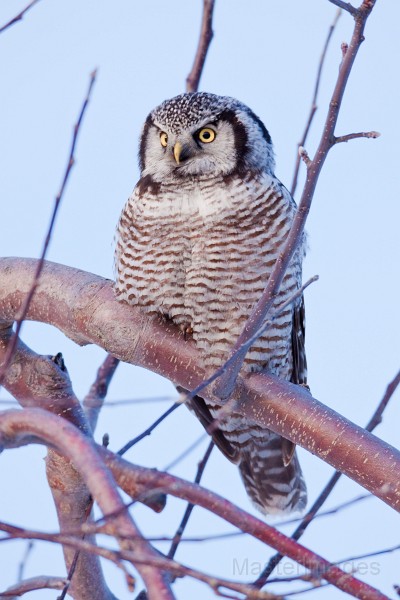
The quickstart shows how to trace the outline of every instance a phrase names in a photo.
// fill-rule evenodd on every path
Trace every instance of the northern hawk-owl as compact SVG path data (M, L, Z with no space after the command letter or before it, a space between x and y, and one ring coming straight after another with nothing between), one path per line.
M232 98L202 92L181 95L165 101L151 112L145 122L140 141L139 157L141 177L122 212L118 226L115 261L116 269L116 295L119 300L141 307L146 312L164 315L192 337L209 370L219 367L228 357L254 305L260 297L290 229L297 208L290 194L274 174L275 165L270 135L262 122L246 105ZM238 465L246 489L255 506L265 513L280 513L303 508L306 502L306 490L294 445L280 436L233 412L213 432L214 441L227 458ZM304 345L304 307L301 299L287 307L248 352L241 372L265 370L293 383L306 383L306 367ZM290 297L300 285L304 244L295 252L274 303L275 308ZM218 407L196 396L190 406L205 427L218 416Z

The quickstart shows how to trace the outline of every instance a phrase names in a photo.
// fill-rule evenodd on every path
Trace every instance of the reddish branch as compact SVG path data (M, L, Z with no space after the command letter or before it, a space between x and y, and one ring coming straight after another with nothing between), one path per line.
M355 25L351 41L340 66L337 80L330 103L327 117L320 142L314 157L307 165L307 174L306 181L298 209L285 245L276 262L265 289L260 299L256 305L234 347L233 352L238 351L245 343L262 325L271 307L292 257L302 238L306 221L321 170L329 152L336 142L334 133L346 85L355 59L364 37L364 30L366 22L377 0L365 0L354 15ZM231 395L238 374L241 368L245 354L241 354L220 379L215 389L215 393L221 398L226 399Z
M173 597L162 574L167 571L179 575L191 573L174 569L174 564L160 558L142 537L130 518L116 489L113 479L101 458L104 458L120 487L129 493L129 486L140 484L153 489L162 489L171 494L203 507L278 550L340 589L362 600L387 600L386 596L297 543L265 523L241 510L230 502L196 485L164 473L131 465L102 447L96 447L77 429L65 420L38 409L4 411L0 416L0 445L4 448L19 447L24 444L36 442L52 446L71 460L82 477L106 518L106 525L102 527L103 532L114 536L119 540L123 557L131 560L145 581L150 598L159 600ZM65 535L58 538L76 549L88 548L84 541L74 538L69 542ZM44 533L39 539L55 540L56 536ZM11 534L13 529L2 523L1 529ZM93 545L93 552L101 554L100 549ZM23 537L29 537L26 531Z
M116 369L119 363L118 359L108 354L107 356L99 368L97 372L96 378L89 391L82 403L88 420L93 432L96 428L98 417L108 391L108 388Z
M96 70L90 74L90 80L87 92L81 108L77 122L74 127L71 147L65 172L59 192L56 197L50 222L39 261L37 262L30 288L20 308L20 312L16 317L16 329L12 341L9 345L7 351L4 361L0 369L0 385L2 382L6 371L10 363L14 351L17 344L19 334L24 320L29 308L29 305L33 298L39 281L48 247L50 242L54 227L56 218L70 174L72 168L75 162L75 150L78 136L85 112L88 105L96 77Z
M349 574L345 574L337 567L278 531L264 522L240 509L229 501L208 490L169 474L133 465L114 455L106 449L99 447L99 451L122 489L129 494L129 487L131 483L144 485L162 490L167 493L202 507L219 516L244 532L249 534L279 551L306 568L317 573L322 577L340 589L349 593L358 598L370 599L375 598L385 598L384 595L354 578Z
M186 80L186 92L196 92L198 89L200 80L204 66L208 50L213 37L212 23L214 6L215 0L203 0L203 11L200 35L197 49L193 65L191 70Z
M67 580L57 577L39 576L38 577L30 578L10 587L6 590L0 593L0 600L13 600L29 592L42 589L62 590Z
M35 354L19 340L3 384L24 407L40 407L52 413L63 417L72 423L87 435L90 435L90 428L78 400L74 394L68 374L59 355L52 358ZM46 469L49 486L53 496L59 520L61 531L68 530L74 527L80 527L87 517L87 512L91 502L90 494L80 475L67 459L50 449L46 461ZM70 593L82 599L86 598L102 600L115 598L106 586L96 555L90 554L82 554L77 562L73 551L68 547L64 547L67 569L71 573L71 565L76 562L76 571ZM135 496L155 510L160 512L165 504L165 497L161 494L145 494L143 489L138 488ZM0 364L3 362L12 333L11 326L0 326Z
M22 20L24 16L33 6L39 2L39 0L32 0L19 14L14 17L2 27L0 27L0 33L1 33L13 25Z
M0 530L7 532L9 536L7 539L34 539L67 545L79 552L92 552L111 561L124 571L130 590L133 591L134 583L121 560L127 561L132 564L139 563L149 565L161 570L169 572L174 578L188 576L194 578L208 585L220 597L237 598L227 594L226 590L232 590L245 595L250 600L282 600L281 596L259 591L251 585L223 579L199 571L160 556L145 559L133 551L123 550L117 551L95 546L84 540L65 534L52 534L24 529L0 522ZM156 596L153 600L162 600L161 596ZM377 600L388 600L385 596Z
M201 366L201 355L190 341L185 341L178 329L171 324L147 317L140 310L115 301L112 282L79 270L47 262L44 268L37 292L30 306L27 318L53 324L80 345L95 343L121 360L147 368L173 381L186 389L195 389L208 375ZM353 479L397 510L400 508L400 452L315 400L305 389L267 374L253 374L238 382L233 395L236 402L235 409L246 417L280 434L313 453ZM29 259L0 259L0 321L12 323L27 292L36 261ZM203 394L213 402L219 402L210 390Z
M336 471L330 479L327 484L313 504L302 519L300 523L292 535L292 539L299 540L331 493L342 475L340 472ZM397 388L400 383L400 370L387 388L383 397L366 427L366 431L372 432L382 421L382 416L385 409ZM278 553L271 558L263 571L255 583L256 586L262 587L266 582L272 572L284 556Z
M68 458L84 481L92 496L99 506L104 516L108 516L108 533L113 534L117 539L121 538L120 545L122 549L135 551L140 561L136 567L146 585L150 598L172 600L173 596L164 573L160 570L146 564L146 560L157 557L157 554L141 535L126 509L116 487L113 477L102 461L93 443L76 428L65 420L40 409L10 410L0 414L0 446L4 448L18 447L25 444L39 442L54 448L63 456Z

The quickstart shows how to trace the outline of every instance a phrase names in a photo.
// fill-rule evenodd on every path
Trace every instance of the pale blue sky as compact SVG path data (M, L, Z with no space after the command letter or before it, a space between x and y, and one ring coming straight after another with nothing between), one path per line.
M136 154L141 125L149 111L159 102L182 91L197 45L201 0L93 1L42 0L19 24L0 35L0 78L2 82L0 121L0 187L2 214L0 255L38 256L68 155L72 131L93 67L99 67L98 78L79 140L74 167L59 215L48 258L112 278L113 234L120 211L138 177ZM311 390L317 398L361 425L367 422L399 364L399 138L399 3L378 1L367 26L365 38L348 85L336 134L375 129L383 135L377 140L356 140L332 149L320 178L308 224L309 249L304 276L319 274L321 279L307 291L307 345ZM248 104L265 122L275 145L278 177L290 187L296 150L308 113L320 53L336 8L326 0L249 0L216 0L215 34L200 89L236 97ZM302 542L328 559L336 560L398 544L398 516L381 502L373 498L312 525ZM38 529L55 530L54 510L44 479L43 448L33 448L5 452L0 457L1 478L0 519ZM62 350L77 394L83 397L104 354L96 348L79 348L52 328L29 323L24 329L23 338L35 351L50 355ZM234 578L233 561L264 562L270 554L260 543L244 538L181 546L176 559L214 574ZM134 462L161 469L202 433L200 426L184 407L126 456ZM104 409L98 428L98 440L106 430L115 450L153 421L169 404L152 404ZM316 146L341 57L340 43L349 40L353 19L343 13L333 37L321 84L320 105L307 146L311 156ZM110 390L110 399L171 395L174 391L170 383L142 369L121 365ZM252 512L235 467L214 451L203 483ZM180 519L184 504L170 499L165 513L155 517L148 509L137 507L133 513L144 533L171 535ZM392 584L397 581L399 553L369 559L363 578L393 597ZM54 546L37 545L28 563L25 575L64 574L61 554ZM0 544L0 590L14 582L24 546L17 542ZM300 451L311 502L329 477L332 469L304 451ZM398 446L399 393L388 408L377 435ZM197 508L187 534L229 531L222 521ZM205 586L184 580L175 585L178 599L215 597ZM362 493L362 489L344 478L326 506L332 506ZM111 587L121 600L131 598L118 571L107 566ZM17 13L26 1L3 0L0 5L0 26ZM202 448L173 471L192 479ZM299 597L335 600L345 596L328 587ZM56 599L56 592L40 592L26 597ZM271 589L282 593L290 588L285 585ZM380 573L376 574L371 563L378 561ZM243 579L253 579L251 571Z

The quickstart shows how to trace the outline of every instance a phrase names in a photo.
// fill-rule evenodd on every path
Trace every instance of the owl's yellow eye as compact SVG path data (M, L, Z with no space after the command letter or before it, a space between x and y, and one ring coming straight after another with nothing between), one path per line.
M167 133L163 132L161 132L160 135L160 142L163 147L166 147L168 142L168 137Z
M212 129L208 127L204 128L202 128L198 133L197 135L200 142L205 143L209 143L214 141L216 136L216 132Z

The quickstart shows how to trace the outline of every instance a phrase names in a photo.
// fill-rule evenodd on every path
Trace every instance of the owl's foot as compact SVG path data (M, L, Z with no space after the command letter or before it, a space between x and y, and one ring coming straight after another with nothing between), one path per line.
M193 333L193 328L189 325L185 324L181 324L180 323L179 328L182 332L184 336L185 341L190 337L191 337Z

